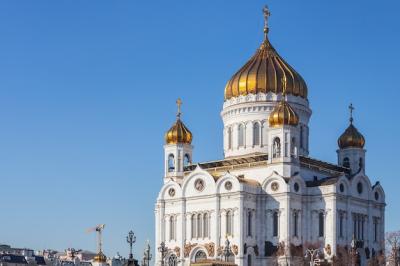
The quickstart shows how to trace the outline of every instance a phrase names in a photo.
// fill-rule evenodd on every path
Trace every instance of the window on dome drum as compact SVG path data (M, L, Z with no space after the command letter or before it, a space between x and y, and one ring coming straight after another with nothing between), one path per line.
M296 212L298 211L294 212L294 216L293 219L294 217L293 226L293 236L298 237L298 212Z
M320 212L318 217L319 223L319 237L323 237L324 235L324 214L321 212Z
M296 155L297 152L296 151L296 139L293 137L292 136L291 143L291 155L292 157L296 157L297 153Z
M195 256L195 262L199 262L203 261L207 259L207 256L205 252L201 250L197 252Z
M189 154L185 154L184 159L184 167L185 167L191 164L190 154L189 156Z
M278 222L279 218L278 213L276 210L273 214L273 237L277 237L278 235L278 224L279 220Z
M284 140L285 144L284 142L284 156L287 157L288 157L289 149L289 144L288 133L285 133Z
M279 138L277 137L276 137L273 142L273 158L279 158L281 155L281 143Z
M168 159L168 170L169 172L173 172L175 169L175 163L174 156L173 154L169 154Z
M303 126L300 126L300 148L302 148L303 150L304 146L304 139L303 141L304 135L304 131Z
M350 161L348 157L345 157L343 160L343 166L347 168L350 168Z
M257 123L254 123L253 128L253 146L260 145L260 127L259 123L255 122Z
M172 216L170 216L169 223L169 238L170 242L172 240L176 240L176 217Z
M251 238L252 234L252 212L251 210L247 212L247 236L250 236Z
M233 211L229 210L228 212L227 210L226 217L226 235L231 236L233 236L233 220L234 216Z
M361 170L364 166L363 159L361 156L359 159L359 167Z
M168 261L168 266L177 266L177 259L176 255L173 254L169 256Z
M244 145L244 126L241 124L239 124L238 129L238 145L239 147L243 147Z
M228 129L228 149L232 149L232 129L230 126Z
M252 266L252 257L249 253L247 260L247 264L248 266Z

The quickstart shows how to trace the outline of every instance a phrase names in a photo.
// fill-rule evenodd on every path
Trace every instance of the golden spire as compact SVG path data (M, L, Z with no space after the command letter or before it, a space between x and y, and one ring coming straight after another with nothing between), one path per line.
M177 109L177 118L179 119L181 115L181 109L182 101L179 97L176 101Z
M271 14L267 5L265 5L263 9L264 21L264 40L267 40L267 36L269 31L268 21L269 17Z
M352 125L353 122L353 112L355 109L352 104L352 102L349 106L350 116L350 120L349 120Z

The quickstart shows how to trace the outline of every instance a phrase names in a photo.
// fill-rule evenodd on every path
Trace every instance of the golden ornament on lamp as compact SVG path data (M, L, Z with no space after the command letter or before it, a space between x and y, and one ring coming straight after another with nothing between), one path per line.
M177 119L173 126L166 132L165 136L165 140L167 144L176 144L180 143L185 144L191 144L193 136L189 129L188 129L180 119L181 115L181 107L182 103L181 99L177 99L176 103L178 108L177 117Z
M307 99L307 86L303 78L278 54L271 44L268 38L269 27L268 26L268 19L270 15L269 9L266 6L263 10L265 19L264 32L264 41L253 57L237 72L232 77L228 82L225 88L225 100L242 95L262 93L267 93L271 92L277 94L282 93L282 85L281 81L283 77L287 77L287 94L289 94Z

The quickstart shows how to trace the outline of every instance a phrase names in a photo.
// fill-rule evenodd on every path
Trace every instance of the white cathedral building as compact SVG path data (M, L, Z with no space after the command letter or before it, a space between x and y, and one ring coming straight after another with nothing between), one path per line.
M365 172L366 158L365 139L355 126L351 115L349 126L338 139L337 163L328 163L309 156L309 122L312 112L309 106L307 85L303 79L274 49L268 38L268 24L269 10L265 8L264 40L250 60L227 82L221 116L224 124L223 135L224 159L206 162L192 162L193 155L192 134L182 121L179 107L176 122L165 135L165 176L155 205L156 233L156 248L163 242L167 248L164 254L156 250L156 265L191 265L206 261L227 260L238 265L256 266L260 265L295 265L304 255L308 248L317 247L327 261L349 251L351 247L357 252L359 265L366 265L366 261L384 251L385 193L379 182L372 184ZM229 256L225 256L228 243L229 240Z

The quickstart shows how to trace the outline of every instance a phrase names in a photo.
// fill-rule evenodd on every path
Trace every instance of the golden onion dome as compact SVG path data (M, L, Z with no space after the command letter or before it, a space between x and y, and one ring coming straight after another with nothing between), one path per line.
M307 99L307 95L308 91L307 86L303 78L278 54L269 41L267 34L269 30L268 25L268 19L270 12L266 6L263 11L265 20L264 33L264 40L261 46L245 65L238 71L237 71L227 83L225 89L225 100L242 95L262 93L267 93L271 92L277 94L282 93L282 86L281 81L284 76L287 80L287 94L298 96Z
M107 257L100 251L99 253L94 256L93 260L94 262L105 263L107 259Z
M181 114L180 109L182 102L179 98L177 101L178 109L177 119L173 126L166 132L165 136L165 140L167 144L191 144L193 137L192 133L191 132L184 124L181 120L180 118Z
M299 117L295 111L287 101L285 101L285 97L287 85L287 82L285 77L283 77L281 83L282 81L282 97L280 102L275 106L274 110L270 113L269 118L269 123L270 127L281 127L285 125L296 126L298 125L299 121Z
M352 103L349 107L350 111L350 124L343 134L339 137L338 141L338 145L340 149L351 148L363 148L365 144L365 139L364 137L353 124L353 120L352 113L354 109Z

